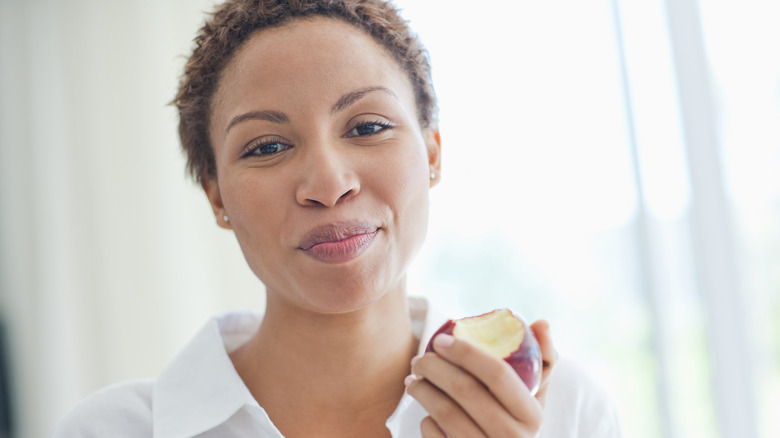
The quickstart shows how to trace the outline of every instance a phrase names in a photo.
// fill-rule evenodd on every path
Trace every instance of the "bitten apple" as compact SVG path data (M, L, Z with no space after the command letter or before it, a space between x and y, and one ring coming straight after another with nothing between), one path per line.
M529 389L532 395L536 394L540 384L542 372L542 360L540 347L530 327L522 317L508 309L499 309L485 314L448 321L439 328L433 335L426 348L426 352L434 352L433 345L433 338L442 333L451 335L458 339L469 342L496 357L505 360L516 372Z

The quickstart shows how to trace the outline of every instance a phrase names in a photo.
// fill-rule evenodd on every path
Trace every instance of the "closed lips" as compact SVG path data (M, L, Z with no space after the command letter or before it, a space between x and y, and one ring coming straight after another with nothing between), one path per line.
M378 229L377 227L365 224L337 224L333 225L327 225L318 227L309 232L300 242L299 248L303 250L308 250L320 244L339 242L361 235L371 235L376 233Z
M350 261L358 257L371 246L378 231L377 227L360 223L348 224L328 225L316 228L305 237L299 247L305 254L320 262L328 264L338 264Z

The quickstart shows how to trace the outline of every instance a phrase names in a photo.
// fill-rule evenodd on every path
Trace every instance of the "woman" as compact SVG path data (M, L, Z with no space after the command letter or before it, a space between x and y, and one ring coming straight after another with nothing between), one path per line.
M540 390L534 397L507 364L447 335L435 338L435 353L420 355L430 335L443 320L423 300L406 297L405 274L426 233L429 189L439 181L441 145L436 120L436 107L427 54L391 5L379 0L227 0L201 29L175 101L180 113L180 135L192 172L204 189L220 227L233 230L251 269L268 288L265 315L230 313L210 322L157 380L124 383L104 390L84 401L62 423L56 436L263 437L522 437L543 436L619 436L612 411L597 389L568 365L558 361L545 321L532 326L541 345L545 369Z

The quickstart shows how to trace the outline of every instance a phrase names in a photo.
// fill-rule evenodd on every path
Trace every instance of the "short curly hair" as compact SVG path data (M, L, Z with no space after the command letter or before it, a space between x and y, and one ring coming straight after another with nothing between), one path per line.
M421 128L435 126L437 122L437 103L432 81L429 55L417 36L411 30L396 8L390 2L382 0L225 0L208 18L195 39L193 51L184 69L177 95L172 102L179 110L179 134L182 146L187 156L187 168L191 176L200 183L216 178L216 163L208 131L213 97L223 70L236 52L249 37L259 30L285 25L296 19L319 16L342 20L363 30L389 51L409 77L415 93L418 117Z

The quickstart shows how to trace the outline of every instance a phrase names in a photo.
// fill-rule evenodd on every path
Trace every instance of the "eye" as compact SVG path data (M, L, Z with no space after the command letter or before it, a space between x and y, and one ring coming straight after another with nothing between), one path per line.
M360 123L346 134L346 137L356 137L373 135L378 133L387 129L391 129L393 127L390 123L382 121L372 121L370 122L362 122Z
M257 157L268 157L279 153L291 148L291 146L281 142L277 139L269 139L265 140L259 140L248 145L242 155L242 158Z

